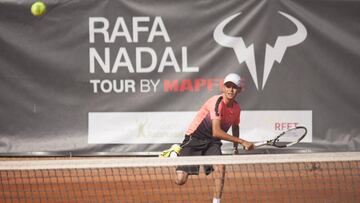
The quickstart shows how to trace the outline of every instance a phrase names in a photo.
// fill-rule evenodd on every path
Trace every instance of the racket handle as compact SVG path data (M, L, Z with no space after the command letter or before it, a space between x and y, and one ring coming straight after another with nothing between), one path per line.
M260 147L263 146L267 144L267 141L262 141L264 142L260 142L254 143L255 148L256 147Z

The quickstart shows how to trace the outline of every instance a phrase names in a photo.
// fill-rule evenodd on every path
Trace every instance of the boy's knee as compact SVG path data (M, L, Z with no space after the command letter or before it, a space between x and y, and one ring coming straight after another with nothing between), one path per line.
M178 185L182 185L186 183L186 180L182 179L178 179L178 177L175 181L176 184Z
M181 171L177 171L175 182L177 185L182 185L186 183L187 181L188 174L185 172Z

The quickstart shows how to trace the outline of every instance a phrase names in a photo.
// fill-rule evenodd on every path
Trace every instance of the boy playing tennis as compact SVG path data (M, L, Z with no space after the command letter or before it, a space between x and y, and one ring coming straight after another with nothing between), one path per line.
M205 102L190 125L190 126L186 132L185 138L181 145L177 147L175 146L163 152L160 156L169 156L173 152L179 152L179 156L190 156L213 155L221 155L221 140L226 140L234 143L234 152L237 152L237 147L240 143L246 150L250 150L254 148L253 143L247 141L239 138L240 108L239 104L235 101L235 97L243 90L243 83L239 75L232 73L226 76L224 80L223 94L214 96ZM224 181L225 171L225 166L221 165L213 166L205 166L205 173L209 174L214 170L215 180L215 185L213 202L219 203L221 198ZM176 170L176 184L180 185L185 184L188 178L188 175L197 175L199 172L199 166L179 166ZM226 132L232 127L232 136Z

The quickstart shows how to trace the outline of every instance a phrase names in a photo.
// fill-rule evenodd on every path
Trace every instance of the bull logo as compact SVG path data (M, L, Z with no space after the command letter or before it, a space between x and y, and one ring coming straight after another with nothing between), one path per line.
M307 35L307 31L304 25L299 21L295 18L283 12L279 11L278 13L285 17L295 24L297 31L291 35L285 36L278 36L275 43L273 47L267 43L266 45L263 76L262 85L261 89L264 89L267 80L271 71L273 65L276 60L280 64L287 48L297 45L301 43L306 39ZM222 21L215 29L213 34L216 42L222 46L227 47L233 49L238 60L239 64L245 62L249 70L251 76L255 84L257 89L259 90L258 79L256 69L254 46L252 43L250 46L246 47L245 43L242 37L235 37L224 34L224 28L227 24L241 13L237 13Z

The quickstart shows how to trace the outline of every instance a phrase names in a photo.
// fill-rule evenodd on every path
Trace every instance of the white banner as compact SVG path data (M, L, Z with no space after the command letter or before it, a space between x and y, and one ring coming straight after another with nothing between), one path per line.
M180 143L183 139L187 127L195 116L197 112L90 112L88 117L89 119L89 131L88 144L138 144L161 143ZM308 129L308 133L303 142L312 142L312 111L242 111L241 116L240 133L241 138L251 141L260 141L269 139L286 130L298 126L304 126Z

